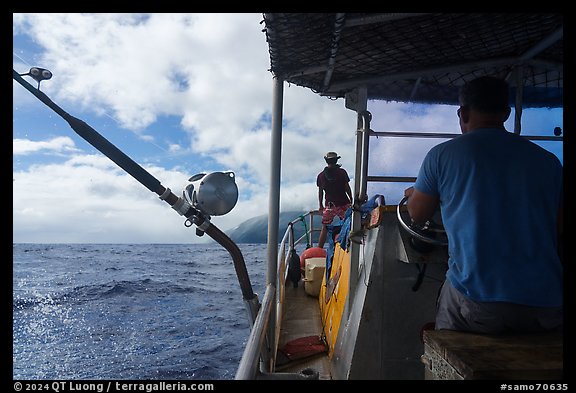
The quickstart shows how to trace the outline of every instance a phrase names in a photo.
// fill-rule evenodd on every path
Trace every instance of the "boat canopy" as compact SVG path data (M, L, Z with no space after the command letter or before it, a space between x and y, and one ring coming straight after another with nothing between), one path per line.
M271 73L289 83L308 88L321 95L338 98L357 87L366 86L368 100L458 105L458 90L465 82L483 75L492 75L507 79L511 87L511 105L518 104L519 95L524 108L563 107L563 15L558 13L277 13L264 13L265 32L269 48Z

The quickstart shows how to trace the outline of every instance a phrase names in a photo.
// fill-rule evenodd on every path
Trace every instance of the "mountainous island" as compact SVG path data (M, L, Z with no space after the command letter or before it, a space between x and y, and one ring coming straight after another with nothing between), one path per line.
M268 225L268 215L261 215L245 221L233 229L225 232L236 244L245 243L257 244L260 243L267 243ZM281 212L279 216L279 227L278 236L280 241L286 230L290 222L307 213L303 211L288 211L286 212ZM294 225L294 229L295 239L297 239L305 233L305 229L309 224L309 218L307 217L304 222L300 221ZM320 218L315 216L315 229L320 229ZM315 233L315 239L317 239L318 233Z

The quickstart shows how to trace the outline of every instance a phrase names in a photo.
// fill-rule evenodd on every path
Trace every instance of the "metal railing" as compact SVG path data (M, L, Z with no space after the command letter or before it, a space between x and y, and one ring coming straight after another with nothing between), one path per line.
M315 227L314 217L322 214L318 211L311 211L289 222L286 230L279 244L277 263L276 287L271 284L267 285L262 301L235 376L236 380L254 380L265 374L273 373L277 347L279 340L285 293L285 285L287 277L288 251L300 244L312 245L314 233L320 231ZM294 239L294 225L306 220L308 221L304 234L297 239ZM275 330L270 338L268 329L275 304L276 308L276 317ZM280 378L291 379L308 378L304 375L283 373L278 374ZM266 379L271 379L269 374Z

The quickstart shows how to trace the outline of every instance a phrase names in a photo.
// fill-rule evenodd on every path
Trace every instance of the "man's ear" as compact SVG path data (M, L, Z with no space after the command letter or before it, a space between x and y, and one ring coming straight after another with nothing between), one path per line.
M468 107L461 107L459 114L459 117L463 125L469 122L470 118L470 111Z

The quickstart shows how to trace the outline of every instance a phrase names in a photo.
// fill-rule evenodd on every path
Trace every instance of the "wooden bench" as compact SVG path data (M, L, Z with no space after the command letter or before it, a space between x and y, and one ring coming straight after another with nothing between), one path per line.
M425 379L444 380L492 379L521 380L561 380L563 376L563 332L528 334L504 335L486 335L446 330L425 330L423 334L424 350L422 361L425 365Z

